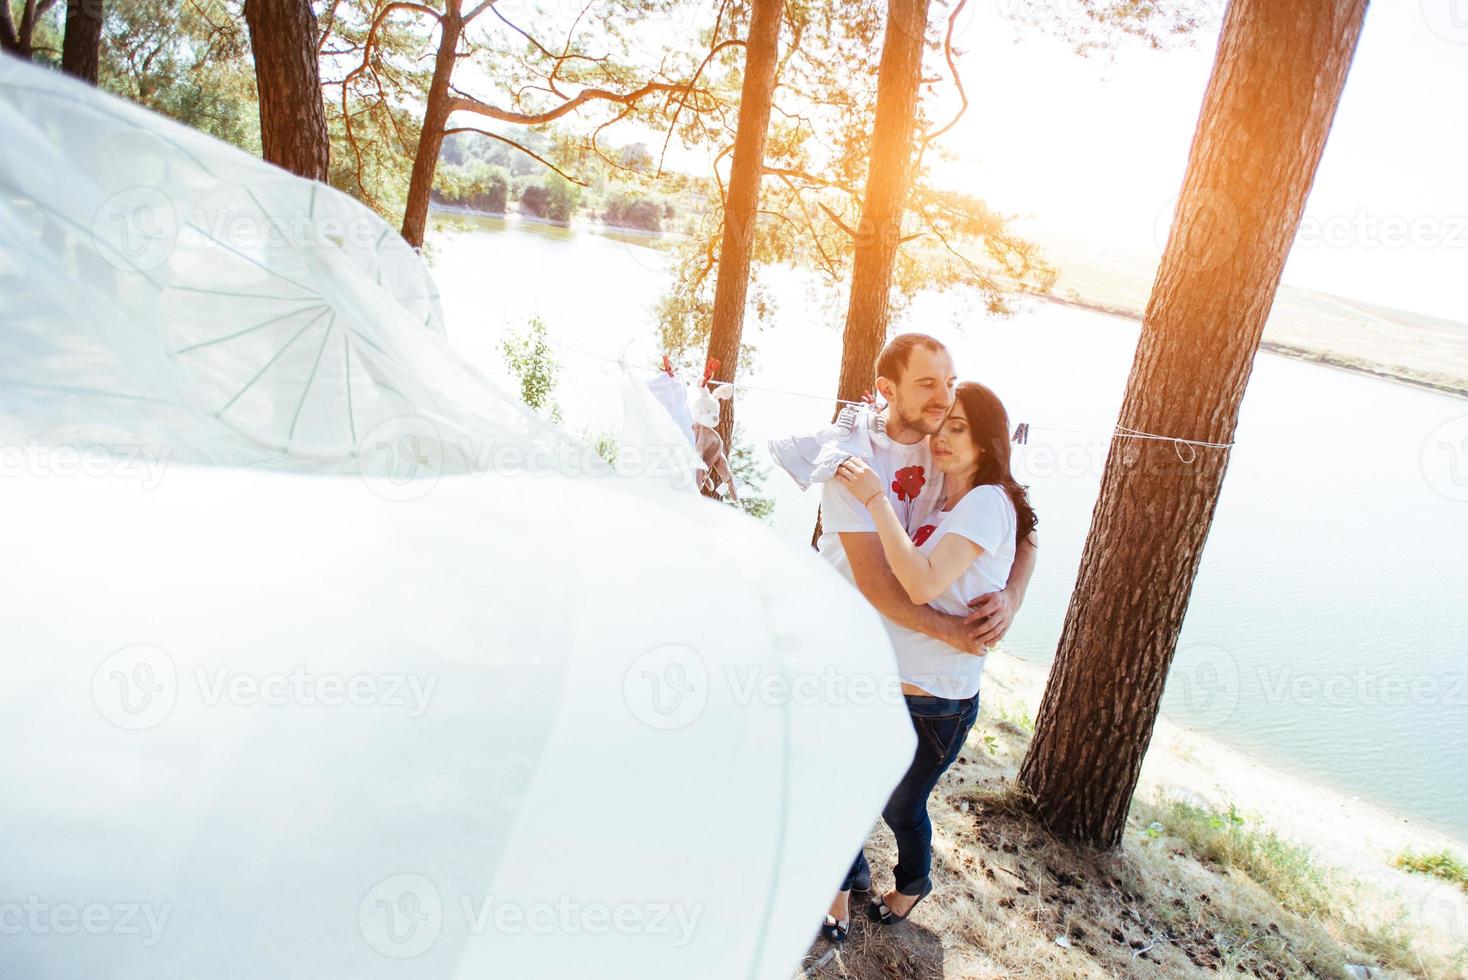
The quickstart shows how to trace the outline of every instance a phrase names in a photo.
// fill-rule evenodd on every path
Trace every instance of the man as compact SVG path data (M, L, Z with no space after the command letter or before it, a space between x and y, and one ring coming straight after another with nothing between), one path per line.
M951 355L939 341L924 334L908 333L892 338L876 360L876 389L887 405L870 426L871 457L864 460L878 472L895 510L910 535L943 501L942 478L934 469L927 438L940 429L953 404L957 380ZM871 604L891 623L932 636L967 654L982 655L986 646L1002 639L1021 603L1034 567L1036 544L1033 533L1016 543L1014 563L1005 589L970 599L971 613L965 617L948 615L925 605L915 605L889 568L870 513L835 480L823 484L819 552L853 582ZM831 908L825 932L833 938L844 938L849 912L849 891L870 888L870 870L863 853L859 855ZM895 918L903 918L920 897L893 890L882 897L882 907ZM903 695L925 698L930 694L904 681Z

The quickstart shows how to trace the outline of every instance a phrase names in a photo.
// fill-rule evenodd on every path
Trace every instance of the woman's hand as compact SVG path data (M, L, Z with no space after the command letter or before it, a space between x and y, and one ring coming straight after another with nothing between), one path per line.
M880 477L866 462L852 456L838 466L835 477L865 508L877 496L885 492Z

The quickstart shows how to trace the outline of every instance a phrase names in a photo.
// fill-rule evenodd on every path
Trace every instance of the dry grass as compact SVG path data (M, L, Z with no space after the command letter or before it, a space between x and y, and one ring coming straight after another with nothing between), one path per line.
M798 977L860 980L1013 977L1056 978L1238 976L1266 978L1347 976L1346 964L1369 966L1373 976L1468 977L1462 953L1453 961L1425 943L1401 906L1315 863L1309 851L1253 824L1245 815L1176 800L1136 801L1123 846L1110 854L1077 849L1055 840L1021 807L1012 782L1029 737L1023 709L1001 704L985 712L959 760L941 782L930 807L935 822L934 891L908 922L885 928L864 918L865 897L854 895L851 937L840 949L816 937ZM879 824L867 851L875 869L874 894L889 887L895 849L890 833Z

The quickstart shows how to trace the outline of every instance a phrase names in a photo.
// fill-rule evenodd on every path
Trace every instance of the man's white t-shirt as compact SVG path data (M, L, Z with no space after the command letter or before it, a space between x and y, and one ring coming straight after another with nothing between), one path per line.
M873 455L863 458L879 476L897 515L911 535L919 522L938 507L943 499L941 474L933 468L929 439L925 438L914 444L899 443L888 437L882 425L873 425L869 434ZM851 582L855 580L837 534L843 532L876 532L875 522L868 510L836 480L822 483L821 516L822 534L817 544L820 554ZM874 417L870 416L860 424L868 424Z

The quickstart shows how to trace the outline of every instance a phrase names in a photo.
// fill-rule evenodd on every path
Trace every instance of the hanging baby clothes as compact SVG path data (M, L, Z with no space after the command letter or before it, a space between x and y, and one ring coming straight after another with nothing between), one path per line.
M854 456L866 459L872 455L871 433L885 431L885 420L869 406L846 405L834 423L812 434L789 436L769 441L768 448L777 465L794 479L803 491L812 484L829 481L842 461Z

